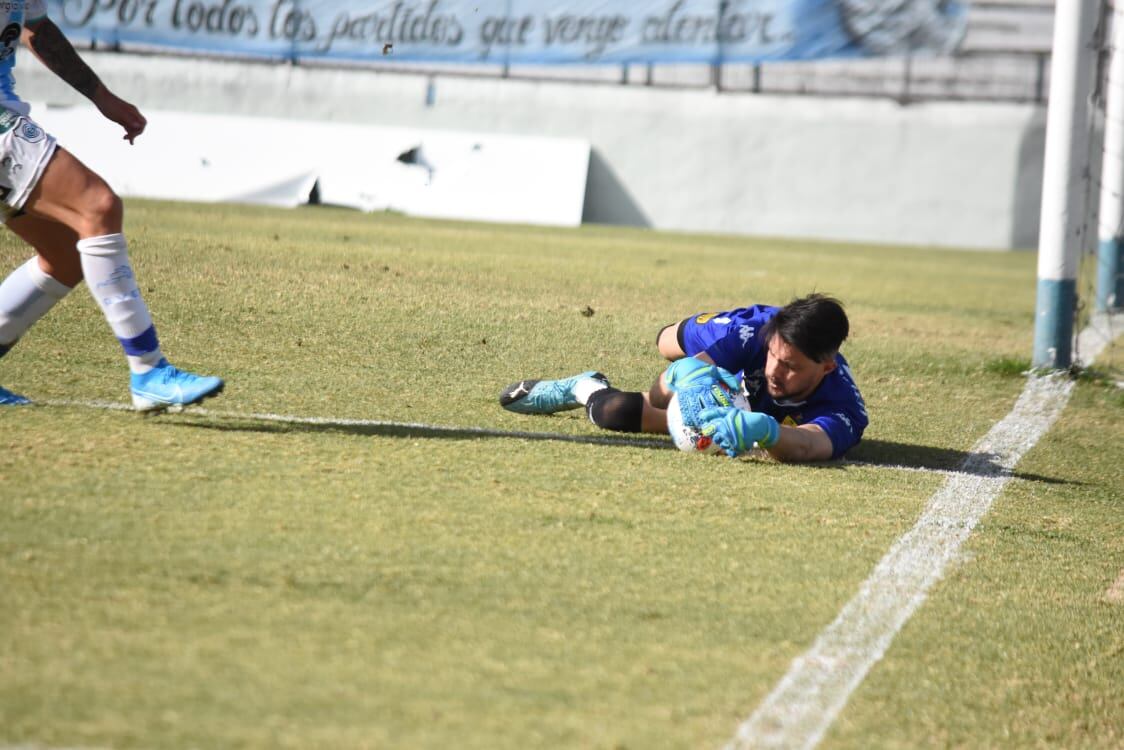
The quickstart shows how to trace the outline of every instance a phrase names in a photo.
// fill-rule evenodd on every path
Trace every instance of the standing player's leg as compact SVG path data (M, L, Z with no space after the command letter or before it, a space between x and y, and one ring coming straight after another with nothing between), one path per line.
M37 265L42 272L68 289L72 289L82 281L83 275L80 258L76 247L79 237L75 231L64 225L25 214L21 214L8 220L6 224L11 231L25 241L35 250Z
M20 337L72 290L82 279L81 266L75 244L78 236L67 227L23 214L8 220L7 225L14 233L36 249L37 254L12 272L0 285L0 357L7 353ZM0 387L0 405L28 404L29 400ZM46 258L40 248L54 248L59 250L53 262Z
M141 410L157 409L193 403L220 391L224 385L220 378L199 376L176 369L163 357L149 311L141 295L129 259L126 240L122 233L123 210L121 201L103 180L60 146L54 149L22 206L31 217L63 225L77 236L76 248L82 273L90 290L123 348L131 371L131 388L134 406ZM36 247L50 265L64 265L73 260L70 247Z
M64 283L42 265L38 254L20 266L0 283L0 357L4 356L33 324L45 315L52 307L69 293L73 285ZM26 398L0 387L0 405L20 405L30 403Z

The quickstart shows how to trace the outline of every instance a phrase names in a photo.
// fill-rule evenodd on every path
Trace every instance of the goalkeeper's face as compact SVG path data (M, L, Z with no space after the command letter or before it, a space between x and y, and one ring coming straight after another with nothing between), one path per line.
M774 335L768 344L765 372L765 380L768 393L775 400L802 401L812 394L827 374L834 370L836 365L834 357L830 357L824 362L817 362L806 355L799 349L786 341L779 335Z

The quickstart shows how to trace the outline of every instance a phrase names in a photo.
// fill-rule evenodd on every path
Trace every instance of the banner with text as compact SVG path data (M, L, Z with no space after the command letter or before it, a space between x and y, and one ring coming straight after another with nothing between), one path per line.
M506 64L599 64L681 62L747 62L915 54L943 54L954 50L964 34L968 3L953 0L563 0L200 0L48 0L50 16L73 41L129 49L162 49L299 61L303 59Z

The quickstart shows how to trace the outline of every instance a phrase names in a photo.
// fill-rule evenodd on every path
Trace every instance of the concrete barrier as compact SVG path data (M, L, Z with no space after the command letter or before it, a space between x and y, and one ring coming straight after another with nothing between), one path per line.
M262 116L426 129L572 138L588 141L592 146L583 220L679 230L988 249L1031 248L1037 244L1045 110L1035 105L943 102L902 106L890 100L769 96L560 82L395 73L105 53L83 53L114 90L143 108ZM20 56L19 89L26 99L68 103L80 100L27 55Z
M456 132L291 119L147 110L148 129L132 146L118 139L119 129L90 105L62 106L32 105L35 119L125 196L215 202L240 202L290 207L316 201L370 211L391 210L422 217L565 226L581 224L589 158L589 143L576 139Z

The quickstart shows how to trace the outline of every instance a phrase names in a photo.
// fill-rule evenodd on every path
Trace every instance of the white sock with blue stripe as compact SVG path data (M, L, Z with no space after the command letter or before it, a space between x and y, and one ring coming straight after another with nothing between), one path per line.
M38 256L34 256L8 276L0 285L0 357L33 325L40 319L59 301L69 293L71 289L44 272L39 265Z
M128 258L127 244L123 234L115 234L79 239L77 246L86 283L123 348L132 372L142 374L152 370L163 358L149 310L143 300Z

